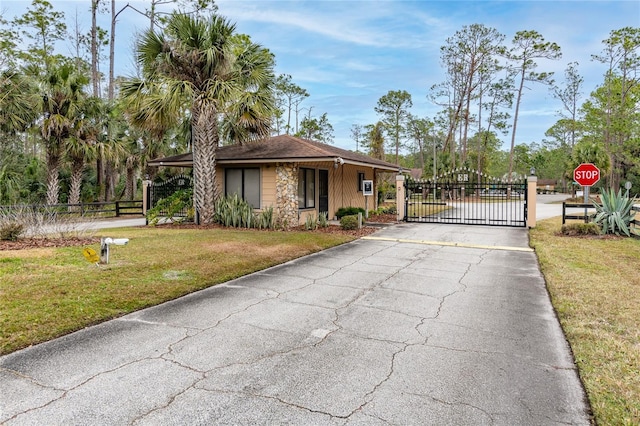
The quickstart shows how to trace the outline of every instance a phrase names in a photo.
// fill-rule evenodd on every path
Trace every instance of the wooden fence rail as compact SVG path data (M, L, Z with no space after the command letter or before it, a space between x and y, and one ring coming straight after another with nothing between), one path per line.
M83 216L111 217L134 216L143 216L143 204L142 200L134 200L132 201L94 202L88 203L68 204L40 205L36 204L28 205L23 204L19 205L10 205L0 206L0 212L11 213L15 213L28 211L36 213L75 214Z
M596 207L591 203L571 203L563 202L562 215L562 224L565 224L566 220L582 220L586 223L590 222L595 216L595 212L592 210ZM640 227L640 219L637 218L640 211L640 205L635 205L631 208L636 214L636 218L631 221L632 226ZM573 213L571 214L567 214L567 209L581 209L582 211L578 214Z
M595 212L588 210L596 207L591 203L571 203L563 202L562 215L562 224L565 224L566 220L582 220L586 223L590 222L595 215ZM574 213L570 214L567 213L568 208L574 210L579 209L583 210L578 214Z

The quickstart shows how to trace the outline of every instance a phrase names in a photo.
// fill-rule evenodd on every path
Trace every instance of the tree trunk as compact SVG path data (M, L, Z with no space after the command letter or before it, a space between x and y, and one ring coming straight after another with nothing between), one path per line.
M70 190L68 202L70 204L79 204L80 202L81 189L82 179L84 167L84 161L80 160L80 161L77 160L72 162L72 171L70 183Z
M104 188L105 194L104 201L107 202L111 201L114 197L115 193L114 182L114 169L112 161L107 161L105 165L105 171Z
M115 0L111 0L111 20L110 35L109 58L109 71L108 94L108 100L112 101L114 97L114 55L115 35L116 19L117 15L115 11Z
M92 16L91 39L91 69L92 77L93 97L100 97L99 86L98 59L97 36L97 12L99 0L92 0L91 10Z
M134 191L135 169L133 166L127 165L126 172L126 181L124 198L127 200L133 200L135 192Z
M105 201L104 186L104 162L102 158L102 154L98 152L98 157L96 160L96 181L97 189L96 194L97 192L98 201Z
M511 140L509 162L509 167L508 182L511 183L512 182L513 162L515 142L517 125L520 104L523 90L524 86L525 75L526 69L523 64L520 85L518 92L515 108Z
M46 204L49 205L58 204L59 198L59 178L60 156L56 153L47 152L47 183Z
M216 152L218 147L216 110L215 106L200 100L195 100L193 107L192 114L194 139L193 154L194 193L197 223L208 224L213 223L215 211L215 202L218 196L216 173Z

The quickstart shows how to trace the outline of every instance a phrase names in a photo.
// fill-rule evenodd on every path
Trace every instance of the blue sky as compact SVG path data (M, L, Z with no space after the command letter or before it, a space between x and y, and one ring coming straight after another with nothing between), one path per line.
M555 71L557 80L562 80L564 70L569 62L579 62L579 71L584 77L584 100L601 81L605 66L591 60L591 55L601 53L603 41L612 30L627 26L640 27L640 1L374 1L357 0L337 1L218 0L219 12L235 23L239 32L249 34L253 40L270 49L276 56L276 73L290 74L294 82L308 91L310 96L303 104L317 116L326 112L334 128L335 145L349 149L356 149L349 130L353 124L373 124L379 119L374 109L379 98L391 90L407 90L412 96L413 104L412 113L420 117L433 117L439 109L427 99L428 88L444 80L444 72L440 64L440 47L463 26L478 23L494 28L505 35L507 44L518 30L535 30L562 47L563 58L558 61L540 61L538 71ZM545 132L558 118L556 114L561 107L545 86L534 85L524 94L516 143L541 142ZM148 28L145 18L129 10L121 14L118 22L116 43L116 74L133 75L131 39L136 31ZM69 27L77 11L84 30L90 29L89 0L50 0L56 9L65 11ZM6 19L25 12L30 0L0 0L0 10ZM149 6L149 1L117 1L118 10L128 3L141 10ZM108 29L108 18L105 14L100 25ZM63 54L70 48L60 45ZM507 143L510 139L508 135L501 138Z

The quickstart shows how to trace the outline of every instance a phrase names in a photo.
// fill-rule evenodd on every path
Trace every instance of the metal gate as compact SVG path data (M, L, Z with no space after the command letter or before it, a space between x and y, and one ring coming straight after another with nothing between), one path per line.
M405 183L405 221L410 222L441 223L453 224L525 227L527 219L527 182L525 177L502 178L504 179L493 178L476 171L467 169L458 169L429 180L414 180L408 179Z
M149 210L156 206L159 200L170 196L180 190L185 190L192 187L192 177L185 175L178 175L162 182L152 182L147 188L148 192L147 197L147 210Z

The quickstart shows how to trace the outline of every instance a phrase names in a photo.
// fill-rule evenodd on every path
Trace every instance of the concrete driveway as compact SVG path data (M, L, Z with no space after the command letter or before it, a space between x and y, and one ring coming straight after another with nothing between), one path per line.
M0 358L0 421L10 425L228 424L355 425L514 425L589 424L589 411L570 351L557 321L525 229L421 224L401 224L388 227L369 237L245 277L42 344Z

